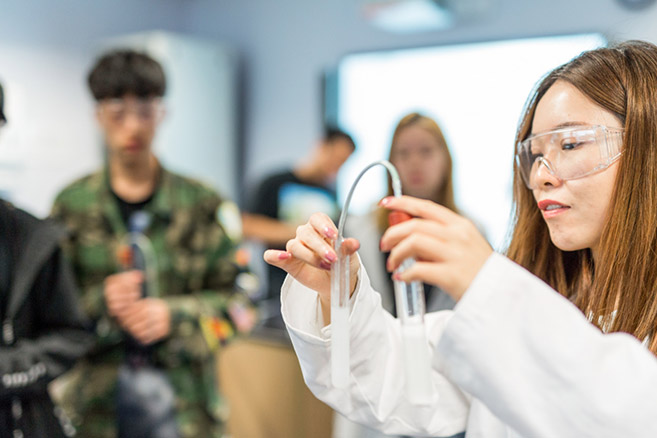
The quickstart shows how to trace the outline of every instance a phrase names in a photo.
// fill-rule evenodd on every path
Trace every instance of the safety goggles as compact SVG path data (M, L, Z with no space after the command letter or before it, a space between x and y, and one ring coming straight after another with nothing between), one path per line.
M130 113L134 114L140 121L147 122L159 122L163 115L164 109L160 98L135 99L118 99L106 99L99 102L98 109L101 114L107 117L110 122L117 124L122 124L127 118Z
M540 171L545 171L562 181L581 178L604 170L620 157L622 151L623 135L623 129L597 126L573 126L533 135L517 144L516 161L524 182L529 189L536 189L540 184L537 180Z

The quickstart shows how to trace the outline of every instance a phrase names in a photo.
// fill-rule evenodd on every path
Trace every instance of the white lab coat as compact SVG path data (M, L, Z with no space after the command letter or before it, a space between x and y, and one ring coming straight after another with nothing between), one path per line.
M372 290L365 270L361 267L357 289L352 297L350 351L351 382L348 390L342 391L330 386L330 325L324 328L316 293L288 277L282 289L282 311L307 384L315 395L349 418L393 434L448 436L467 429L467 437L600 438L657 437L657 359L634 337L622 333L603 334L591 324L575 306L536 277L499 254L492 254L454 310L427 314L426 321L432 359L435 400L428 406L413 406L405 400L399 323L381 308L379 295Z

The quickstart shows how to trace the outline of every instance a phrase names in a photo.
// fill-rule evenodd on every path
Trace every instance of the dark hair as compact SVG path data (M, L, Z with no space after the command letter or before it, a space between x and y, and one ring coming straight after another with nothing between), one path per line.
M147 54L128 49L111 51L101 56L96 62L88 76L88 85L96 101L111 98L119 98L129 94L140 98L155 97L161 97L165 94L166 84L164 72L161 65Z
M4 112L4 94L3 89L1 83L0 86L0 123L4 123L6 122L6 118Z
M353 151L357 148L354 141L350 135L344 131L336 127L330 126L325 128L324 139L325 143L331 143L337 140L344 140L348 142L351 146Z
M649 349L657 355L657 231L655 224L657 209L657 104L653 97L657 86L657 46L643 41L628 41L610 48L602 48L586 52L548 74L532 93L521 118L516 137L516 144L530 135L537 104L557 80L570 84L601 108L616 116L625 129L622 154L619 160L614 191L611 196L608 215L600 240L599 259L594 261L590 250L562 251L551 242L549 232L531 192L521 181L517 161L514 166L514 193L515 211L513 236L507 253L510 259L523 266L575 303L594 324L608 332L627 332L642 340L649 339Z

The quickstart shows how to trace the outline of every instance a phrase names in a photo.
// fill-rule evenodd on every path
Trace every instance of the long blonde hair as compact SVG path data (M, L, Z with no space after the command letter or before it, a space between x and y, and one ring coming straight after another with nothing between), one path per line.
M595 265L589 249L570 252L561 251L551 242L547 226L542 218L531 191L523 183L516 164L514 167L514 216L512 237L507 253L510 258L526 268L576 304L597 326L611 332L626 332L642 340L650 337L650 350L657 355L657 233L657 101L653 98L657 88L657 46L642 41L629 41L610 48L602 48L586 52L548 74L539 84L528 101L516 135L516 143L529 136L537 104L547 91L557 80L568 82L599 106L615 115L624 126L623 152L620 158L616 182L610 204L609 217L602 231L599 257Z
M413 112L403 117L398 123L394 131L393 135L388 159L391 161L398 143L398 137L403 130L411 126L418 126L431 134L436 140L445 157L445 168L441 185L439 189L431 200L446 207L455 212L458 212L454 199L454 195L452 177L452 158L444 136L441 129L436 121L417 112ZM388 226L387 218L389 210L379 208L377 212L377 223L379 230L384 231ZM389 177L387 182L388 188L387 196L391 196L393 193L391 179Z

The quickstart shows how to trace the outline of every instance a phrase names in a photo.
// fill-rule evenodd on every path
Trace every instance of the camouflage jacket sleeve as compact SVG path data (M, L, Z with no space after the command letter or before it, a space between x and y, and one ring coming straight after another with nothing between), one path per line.
M67 199L68 195L64 193L57 197L51 210L50 217L66 227L68 231L68 236L62 243L62 248L73 269L80 291L80 302L82 309L86 315L93 323L96 336L96 344L100 346L119 343L124 338L117 324L111 320L107 312L103 293L104 285L104 275L90 275L83 259L89 259L79 251L82 246L80 242L81 237L80 224L83 219ZM105 265L113 264L110 260L106 260Z
M234 220L221 213L235 205L221 200L214 194L206 199L198 203L193 219L195 232L201 233L206 246L203 251L203 260L189 261L183 262L204 266L201 280L189 286L190 293L182 294L167 294L162 297L168 304L171 311L171 332L169 338L163 342L161 350L167 358L177 358L205 356L241 333L246 333L253 326L255 313L247 296L237 285L237 276L250 275L244 266L240 266L236 258L240 235L231 231L232 226L226 222ZM235 209L235 214L239 222L239 212Z

